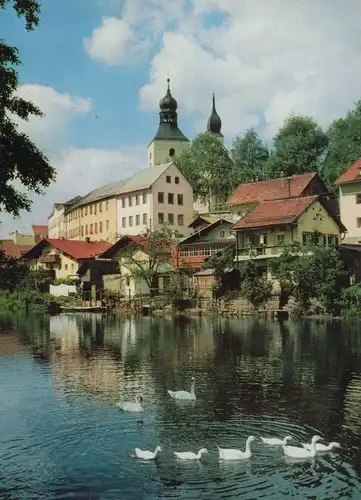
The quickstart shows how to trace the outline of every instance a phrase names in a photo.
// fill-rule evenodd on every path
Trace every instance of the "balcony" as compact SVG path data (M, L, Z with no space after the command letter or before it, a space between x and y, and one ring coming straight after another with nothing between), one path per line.
M280 256L284 251L285 245L275 245L273 246L263 246L253 247L239 248L237 254L235 258L236 261L243 261L251 259L258 260L272 258L276 258ZM303 256L304 255L310 255L312 252L307 251L301 252Z

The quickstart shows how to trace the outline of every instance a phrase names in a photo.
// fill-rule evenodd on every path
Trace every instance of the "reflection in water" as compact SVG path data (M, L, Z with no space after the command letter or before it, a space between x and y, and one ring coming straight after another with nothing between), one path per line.
M297 324L199 318L194 320L177 320L152 318L130 319L92 314L65 315L57 316L0 317L0 396L2 403L0 414L0 498L78 498L167 499L352 498L361 498L360 468L361 340L356 328L318 322ZM253 443L253 456L248 460L232 463L218 461L217 446L242 449L249 435L282 437L291 434L295 443L308 442L315 433L343 444L342 452L318 455L313 460L293 461L284 456L281 449ZM118 411L114 403L121 398L132 400L139 392L145 397L145 411L142 417ZM188 389L192 375L196 377L197 402L172 401L166 393L169 388ZM152 450L159 444L163 450L157 462L144 464L127 457L136 447ZM205 446L210 452L201 462L185 463L175 460L173 451L196 451Z

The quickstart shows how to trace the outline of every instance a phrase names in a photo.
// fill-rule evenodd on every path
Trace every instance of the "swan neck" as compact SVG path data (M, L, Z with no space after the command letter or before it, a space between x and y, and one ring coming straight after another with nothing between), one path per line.
M192 381L191 386L191 393L194 394L195 387L195 383L196 382Z

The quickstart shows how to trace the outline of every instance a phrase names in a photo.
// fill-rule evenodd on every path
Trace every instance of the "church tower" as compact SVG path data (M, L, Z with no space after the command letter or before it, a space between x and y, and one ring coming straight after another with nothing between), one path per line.
M178 120L177 111L178 103L171 94L170 87L170 81L168 77L167 82L167 91L165 96L161 100L159 104L160 110L160 120L157 132L151 143L148 146L148 166L153 167L173 160L181 155L186 150L190 147L190 142L182 133L178 126Z
M207 124L207 132L210 133L218 138L223 145L224 143L224 137L222 133L221 132L221 128L222 124L221 119L218 114L216 110L215 103L215 96L213 92L212 105L212 111Z

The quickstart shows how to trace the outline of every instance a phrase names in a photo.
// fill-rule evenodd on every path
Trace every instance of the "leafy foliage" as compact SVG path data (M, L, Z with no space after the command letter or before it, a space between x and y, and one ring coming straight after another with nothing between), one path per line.
M27 275L28 273L27 267L15 259L8 257L0 247L0 290L4 290L13 291L19 287Z
M259 269L254 261L250 259L250 260L242 262L240 266L240 274L241 284L240 289L241 293L253 306L258 311L271 297L273 286L272 282L260 274Z
M234 163L225 147L220 142L217 138L208 133L204 133L198 135L193 141L192 146L181 155L176 164L193 188L194 197L205 203L215 202L215 204L222 204L232 192L231 176L234 168Z
M13 121L14 116L27 121L32 116L42 116L41 111L33 104L15 95L19 85L18 73L16 69L20 64L19 54L16 48L8 45L0 38L0 168L1 172L0 183L0 211L5 211L17 216L22 209L30 210L31 201L28 195L15 186L15 181L20 182L24 189L40 194L55 178L55 171L44 154L34 145L27 135L19 131L17 124ZM25 18L26 29L30 31L36 28L39 23L40 3L35 0L13 0L12 4L18 16ZM9 0L0 0L0 9L4 9L9 5Z
M330 187L332 187L339 176L356 160L361 156L361 138L360 134L361 126L361 100L356 103L354 109L348 112L345 117L335 120L330 126L327 132L329 143L328 152L324 164L324 177Z
M214 269L214 280L213 291L216 298L219 298L225 295L228 290L228 283L226 279L226 271L234 267L235 247L236 246L232 246L211 256L202 264L203 269Z
M276 178L282 175L289 176L315 171L320 172L328 140L327 136L319 125L313 118L306 116L290 116L286 120L274 139L274 148L268 162L267 169L267 174L269 178Z
M238 136L234 139L232 147L232 154L235 164L232 174L232 184L235 188L241 183L264 180L265 176L265 170L268 159L269 161L270 152L268 147L262 140L254 129L248 129L243 137Z
M356 284L347 288L342 291L341 302L341 315L348 317L360 317L361 313L361 284Z
M322 305L327 313L335 314L339 314L341 305L341 297L344 289L348 283L348 273L340 257L338 250L333 247L325 247L316 245L307 247L303 247L299 243L285 248L281 256L272 262L272 273L279 282L282 291L287 297L294 296L298 310L304 314L309 311L312 299L317 299Z

